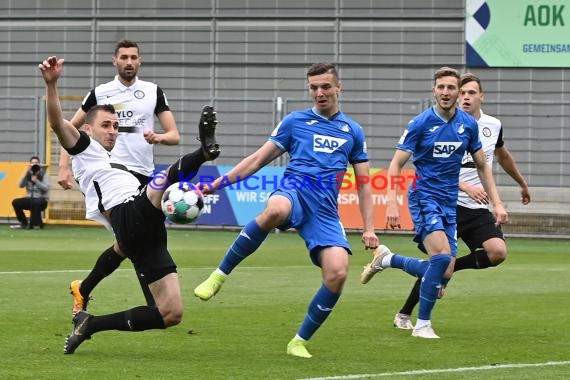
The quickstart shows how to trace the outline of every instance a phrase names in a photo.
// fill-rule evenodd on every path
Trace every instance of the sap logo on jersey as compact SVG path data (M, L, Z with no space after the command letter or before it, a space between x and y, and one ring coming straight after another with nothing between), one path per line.
M346 139L336 138L334 137L315 134L313 141L313 150L316 152L332 153L338 149L348 141Z
M433 157L446 158L450 157L462 144L462 142L435 142L434 144Z

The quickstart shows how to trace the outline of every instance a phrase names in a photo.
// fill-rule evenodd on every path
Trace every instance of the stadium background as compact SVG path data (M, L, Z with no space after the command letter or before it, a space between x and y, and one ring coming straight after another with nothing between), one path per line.
M463 1L447 0L422 1L418 0L383 1L363 0L257 0L168 0L124 1L94 0L90 2L7 0L0 5L0 44L3 54L0 61L0 162L25 162L36 152L50 164L51 175L55 174L57 146L45 140L42 96L44 89L36 64L47 55L54 54L66 58L65 74L60 84L66 110L71 116L86 92L97 84L108 81L116 73L110 59L116 41L124 37L140 43L143 62L140 78L156 82L165 90L182 134L179 147L156 147L156 163L168 163L196 146L195 135L197 116L202 104L213 103L220 114L219 140L224 146L223 156L216 161L216 165L232 165L263 143L277 121L287 111L308 106L304 75L307 67L318 60L338 63L343 83L342 109L363 124L367 137L373 167L386 168L393 152L393 146L410 118L430 104L431 75L436 68L447 64L462 71L470 70L482 78L487 98L485 111L500 118L505 126L505 138L532 190L533 203L524 209L518 202L518 190L510 178L497 169L497 181L512 217L507 233L569 235L570 197L565 189L570 184L569 89L570 68L470 68L465 66L465 5ZM74 205L82 203L80 194L62 193L52 180L52 202L72 200ZM9 201L5 181L1 187L3 202Z

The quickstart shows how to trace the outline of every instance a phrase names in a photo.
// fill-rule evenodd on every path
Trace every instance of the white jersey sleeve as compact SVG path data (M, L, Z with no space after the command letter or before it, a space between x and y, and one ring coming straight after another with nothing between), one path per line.
M72 158L72 166L75 179L85 197L86 213L86 218L100 223L110 230L112 229L108 221L103 217L102 213L127 200L138 193L140 184L134 175L128 172L125 167L121 168L111 161L111 154L97 142L89 137L85 132L80 131L80 138L77 144L68 150Z

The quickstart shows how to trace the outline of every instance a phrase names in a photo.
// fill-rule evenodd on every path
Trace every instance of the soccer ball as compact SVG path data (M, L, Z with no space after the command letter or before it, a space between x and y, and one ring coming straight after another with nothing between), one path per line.
M162 197L161 204L163 213L168 220L174 223L183 224L193 223L202 213L204 205L203 193L194 184L187 182L178 182L169 186L165 191Z

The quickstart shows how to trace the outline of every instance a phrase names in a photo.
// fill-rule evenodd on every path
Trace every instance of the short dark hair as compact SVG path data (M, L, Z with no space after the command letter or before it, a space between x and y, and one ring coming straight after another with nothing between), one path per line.
M40 158L38 156L34 155L35 156L31 156L30 160L29 158L29 162L30 162L35 159L39 161L40 162L41 162Z
M434 83L440 78L450 76L456 77L459 83L460 76L459 72L457 70L450 67L444 66L435 71L434 76L433 74Z
M470 82L475 82L478 84L480 93L481 92L483 92L482 88L481 81L476 75L468 72L460 76L460 87L461 87Z
M312 65L311 66L308 70L307 73L307 78L318 75L323 75L321 74L329 73L333 75L337 81L339 80L339 76L336 68L334 64L330 63L320 62L321 63L316 63Z
M135 42L127 39L123 39L119 41L118 41L115 48L115 56L117 56L119 49L124 48L128 48L135 47L139 53L140 55L140 50L138 44Z
M99 104L94 106L87 112L85 120L85 124L87 124L92 125L93 121L100 110L101 111L114 114L117 112L116 111L113 105L109 104Z

